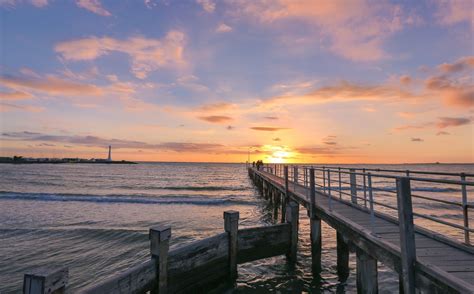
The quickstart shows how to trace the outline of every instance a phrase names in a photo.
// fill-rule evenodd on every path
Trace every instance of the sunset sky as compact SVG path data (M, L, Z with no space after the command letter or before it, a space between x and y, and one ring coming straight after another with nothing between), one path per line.
M245 162L250 152L251 161L259 159L269 162L359 163L453 162L474 162L474 90L473 5L471 0L451 1L372 1L356 0L334 1L292 0L113 0L0 0L0 156L9 156L106 158L107 145L112 145L114 159L153 161L198 161Z

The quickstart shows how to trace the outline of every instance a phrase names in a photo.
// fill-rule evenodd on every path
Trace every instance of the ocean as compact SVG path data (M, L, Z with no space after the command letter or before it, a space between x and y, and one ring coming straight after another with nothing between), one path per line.
M0 165L0 293L20 293L24 273L33 268L47 265L68 266L70 273L70 288L72 292L90 284L107 278L149 258L148 228L165 223L172 227L171 245L184 244L223 232L223 211L236 210L240 212L240 228L274 224L273 210L251 183L244 164L184 163L141 163L136 165L62 164ZM356 293L355 276L355 255L351 253L351 274L347 282L341 283L336 275L336 232L323 222L323 271L320 278L315 279L312 274L309 239L309 222L305 212L301 209L298 257L297 266L293 269L288 267L283 256L271 258L240 265L236 289L228 291L236 293L275 292L285 293L316 292ZM459 165L453 164L421 165L371 165L366 167L381 168L474 173L474 164ZM398 292L398 275L379 263L379 289L381 293ZM458 198L459 190L446 187L430 187L425 185L417 190L434 197ZM437 215L446 215L456 222L461 222L456 213L443 206L434 205L423 208ZM444 228L446 234L459 237L457 233L448 228ZM379 182L391 190L395 184ZM468 196L473 194L470 188Z

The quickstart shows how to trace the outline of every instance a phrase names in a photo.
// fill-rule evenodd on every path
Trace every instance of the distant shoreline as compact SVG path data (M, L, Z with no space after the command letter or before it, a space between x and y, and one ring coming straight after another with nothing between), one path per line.
M120 161L102 162L64 162L60 161L56 162L55 161L45 162L12 162L6 162L0 161L0 164L15 164L13 165L22 164L138 164L137 162L125 161Z

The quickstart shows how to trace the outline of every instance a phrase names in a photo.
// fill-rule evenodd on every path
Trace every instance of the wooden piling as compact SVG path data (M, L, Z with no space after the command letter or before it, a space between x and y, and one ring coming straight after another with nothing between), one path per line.
M167 293L168 289L168 263L169 241L171 237L171 228L166 226L158 226L156 227L150 228L149 234L150 242L150 249L152 258L155 262L156 272L156 284L152 293L157 293L162 294Z
M321 270L322 241L321 230L321 220L316 214L316 205L315 201L316 197L315 180L315 172L312 167L309 171L310 198L310 207L309 211L310 223L310 233L311 245L312 267L313 273L319 273Z
M291 233L290 237L291 241L290 249L287 255L288 258L292 264L296 263L297 255L298 232L299 220L299 204L293 201L292 201L288 203L286 213L286 222L291 224Z
M45 268L43 267L24 274L23 291L24 294L62 294L66 293L66 289L69 277L68 270L66 267L61 268Z
M356 255L357 255L356 262L356 266L357 276L356 280L357 284L357 293L371 294L372 293L378 293L378 287L377 260L372 257L362 250L357 248Z
M338 232L337 233L337 273L340 281L346 281L349 275L349 252L350 252L348 244L344 239L342 234Z
M415 293L415 274L416 252L412 205L411 194L410 179L406 176L401 178L397 178L396 185L397 183L397 195L398 211L400 235L400 240L402 275L401 273L403 289L404 293L409 294Z
M224 211L224 230L228 233L229 237L229 279L231 283L235 282L237 275L237 236L238 230L239 212L230 210L228 211Z

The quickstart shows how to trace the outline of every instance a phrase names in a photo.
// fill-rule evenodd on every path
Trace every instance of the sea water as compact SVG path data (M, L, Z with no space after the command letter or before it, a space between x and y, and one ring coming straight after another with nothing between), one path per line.
M272 207L261 196L250 181L244 164L182 163L141 163L135 165L78 164L48 164L0 165L0 293L21 293L23 274L30 269L41 266L68 266L70 273L70 288L72 292L90 284L100 281L149 259L148 228L158 225L169 225L172 229L171 245L184 244L223 232L223 211L236 210L240 212L239 228L275 224ZM301 209L298 260L295 268L289 268L284 256L264 259L239 266L237 288L229 291L238 293L271 292L355 292L355 255L351 254L350 264L351 274L346 282L339 282L336 272L336 232L323 222L323 272L317 277L312 275L309 233L309 222L305 212ZM474 173L474 165L444 165L371 165L366 167L381 168ZM379 292L391 293L398 291L398 275L379 263ZM417 193L427 193L433 197L460 198L459 187L431 186L424 183ZM449 216L456 222L463 222L458 213L444 206L425 204L424 209L436 215ZM388 190L393 189L394 185L391 180L377 182ZM445 233L460 237L460 233L444 227ZM470 199L473 193L469 187Z

